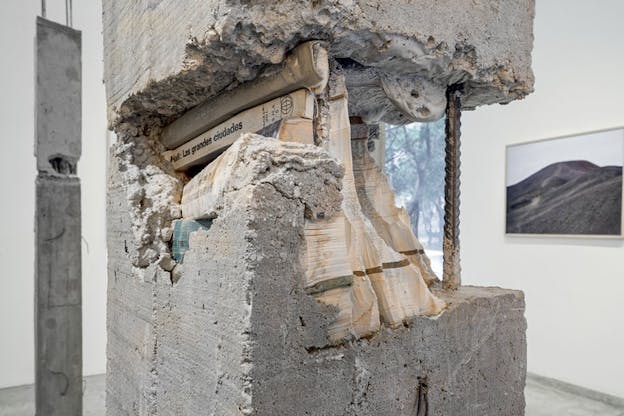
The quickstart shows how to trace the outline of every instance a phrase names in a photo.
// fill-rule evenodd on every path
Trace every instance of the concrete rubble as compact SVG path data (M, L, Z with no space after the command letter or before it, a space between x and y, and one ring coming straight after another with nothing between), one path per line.
M447 86L463 82L466 92L464 107L511 102L533 91L531 67L533 2L470 1L450 3L434 1L317 1L287 0L275 3L227 0L193 1L184 3L104 0L105 76L110 124L119 138L111 149L108 185L108 245L109 249L107 415L120 415L523 415L526 353L523 293L495 288L462 287L455 291L442 291L419 244L368 150L378 133L377 122L403 123L436 120L445 113ZM284 69L283 60L294 47L311 39L325 47L331 75L315 88L314 115L299 118L300 126L281 125L275 138L239 133L218 158L176 169L167 136L171 130L185 130L182 114L193 108L208 108L245 89L245 83L273 79Z

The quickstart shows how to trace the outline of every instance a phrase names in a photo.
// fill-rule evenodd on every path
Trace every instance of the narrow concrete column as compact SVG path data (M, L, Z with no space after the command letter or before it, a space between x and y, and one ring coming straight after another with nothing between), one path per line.
M82 414L82 327L81 304L81 226L80 183L76 173L76 165L81 153L81 32L37 17L36 54L36 86L35 113L36 128L35 153L37 161L35 228L35 316L36 370L36 416L77 416Z

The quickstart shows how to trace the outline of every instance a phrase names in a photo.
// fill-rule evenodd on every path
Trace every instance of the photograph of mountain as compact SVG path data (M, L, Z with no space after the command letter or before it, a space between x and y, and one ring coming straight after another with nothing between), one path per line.
M614 129L572 136L507 146L506 187L506 234L585 236L623 236L622 170L624 162L624 129Z

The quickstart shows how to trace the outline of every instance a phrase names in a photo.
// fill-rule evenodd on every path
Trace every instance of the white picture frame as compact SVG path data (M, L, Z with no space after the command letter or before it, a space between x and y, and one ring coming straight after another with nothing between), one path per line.
M505 201L505 234L509 236L558 237L624 238L624 185L622 179L624 160L624 128L620 127L508 145L506 149Z

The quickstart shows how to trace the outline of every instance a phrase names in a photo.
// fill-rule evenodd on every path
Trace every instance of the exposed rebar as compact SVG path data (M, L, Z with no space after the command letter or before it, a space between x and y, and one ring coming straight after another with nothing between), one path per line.
M445 159L445 199L444 222L443 253L443 285L445 289L457 289L461 283L459 228L460 184L460 157L461 99L463 91L463 84L449 86L446 93L447 97L446 123L445 130L446 136Z

